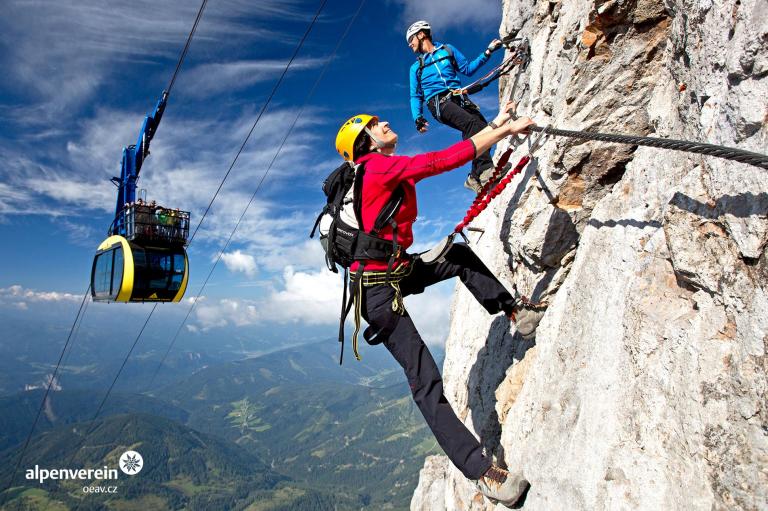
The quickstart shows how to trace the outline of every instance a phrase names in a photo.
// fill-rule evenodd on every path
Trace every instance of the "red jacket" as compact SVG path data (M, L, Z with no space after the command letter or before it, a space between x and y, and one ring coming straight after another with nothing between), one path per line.
M395 217L398 227L398 243L404 251L413 244L413 235L412 226L418 214L415 184L422 179L454 169L476 158L475 146L471 140L465 140L440 151L426 153L414 156L389 156L376 152L367 154L357 159L355 163L365 163L365 170L362 188L362 215L363 229L368 233L372 228L377 216L386 203L397 186L401 184L404 191L404 200ZM387 270L387 261L366 261L365 271L374 271ZM379 233L380 237L392 240L392 228L388 225ZM358 263L352 263L351 272L357 269Z

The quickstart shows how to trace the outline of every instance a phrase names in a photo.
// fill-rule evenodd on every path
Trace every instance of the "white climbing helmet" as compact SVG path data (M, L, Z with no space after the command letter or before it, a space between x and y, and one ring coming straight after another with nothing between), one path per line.
M412 36L420 31L425 30L429 31L431 28L430 24L426 21L422 20L419 20L410 25L406 33L406 42L409 43Z

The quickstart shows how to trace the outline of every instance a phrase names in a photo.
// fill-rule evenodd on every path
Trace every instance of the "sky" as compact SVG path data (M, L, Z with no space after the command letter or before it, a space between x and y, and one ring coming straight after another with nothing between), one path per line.
M325 269L321 245L307 236L323 203L322 181L341 161L333 146L338 126L355 113L372 113L388 121L400 136L398 154L413 154L443 148L460 139L460 134L431 120L428 134L416 133L408 107L408 69L415 58L403 36L409 23L423 18L433 23L435 40L452 43L470 58L478 55L497 34L502 9L496 0L441 0L368 0L311 98L306 97L359 5L358 1L329 1L229 176L189 249L191 274L185 302L163 305L152 321L154 326L173 332L199 293L200 298L181 336L207 336L219 329L246 329L252 337L314 339L335 337L341 291L341 277ZM200 4L178 0L82 0L74 3L49 0L6 0L0 24L0 208L0 309L44 322L74 315L89 281L93 255L113 218L116 188L108 180L118 174L122 147L135 142L143 117L151 111L169 81ZM139 187L160 204L189 211L195 227L319 5L320 1L281 0L210 0L180 73L141 172ZM426 249L452 229L472 201L472 194L462 186L469 168L464 168L420 182L415 250ZM405 302L426 340L437 345L445 341L453 283L439 285ZM130 326L148 313L147 304L92 304L88 312L101 322L82 326L94 329L119 320ZM262 177L264 182L204 290L200 288ZM498 108L496 87L490 87L474 98L489 119ZM301 111L297 124L268 174L264 175L286 132ZM502 56L497 53L482 73Z

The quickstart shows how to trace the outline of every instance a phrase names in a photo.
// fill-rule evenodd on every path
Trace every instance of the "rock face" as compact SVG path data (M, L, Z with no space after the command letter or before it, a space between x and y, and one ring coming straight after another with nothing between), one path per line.
M507 283L524 295L551 303L533 343L509 334L507 319L488 316L461 284L457 285L444 370L446 393L456 412L503 464L521 468L532 486L521 508L528 510L692 509L697 510L768 509L768 255L768 173L761 169L716 158L658 149L558 138L548 141L536 159L474 223L485 231L471 234L474 249ZM506 0L500 34L516 29L531 41L532 61L516 89L519 111L535 118L540 125L701 141L768 153L768 3L764 0L572 0L554 1ZM429 458L412 503L412 510L502 510L483 497L445 458ZM510 98L512 79L500 83L500 98ZM526 152L519 148L512 162Z

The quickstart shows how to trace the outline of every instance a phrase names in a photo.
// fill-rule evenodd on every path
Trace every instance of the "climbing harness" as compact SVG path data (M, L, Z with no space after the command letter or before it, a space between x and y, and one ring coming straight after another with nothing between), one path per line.
M517 67L512 89L512 98L521 74L526 69L530 59L529 45L527 39L523 38L507 39L501 43L511 51L511 55L481 78L463 88L450 90L439 93L429 99L435 110L434 114L436 119L442 123L441 111L444 104L448 101L456 101L462 109L480 109L470 100L469 95L479 92L496 80L509 73ZM421 91L421 73L424 67L424 55L418 57L420 64L417 74L417 90ZM444 47L449 56L438 58L434 63L451 57L454 67L456 63L449 46ZM417 121L417 130L420 127Z
M434 115L437 120L442 123L442 118L441 111L444 104L449 101L456 101L462 109L469 109L479 111L479 109L475 103L471 101L463 89L454 89L441 93L437 94L430 99L430 102L433 102L435 109Z
M585 131L559 129L550 127L545 129L549 135L617 143L646 146L713 156L756 166L768 170L768 155L735 148L718 145L680 140L617 134L609 134ZM546 128L531 126L529 130L540 132Z
M373 277L363 271L367 260L379 260L388 261L386 271L381 273L386 284L392 282L399 296L399 290L396 286L399 266L395 268L395 262L402 258L402 250L398 242L398 226L394 217L405 199L402 187L397 187L379 213L371 230L367 233L362 227L362 186L365 169L363 164L354 164L347 161L329 175L322 186L328 201L315 221L310 237L319 229L321 242L326 254L326 263L329 270L338 274L338 265L343 268L343 291L339 324L340 365L343 361L345 320L354 305L355 330L353 337L353 346L355 357L361 360L357 348L357 339L360 327L362 286ZM386 239L378 234L388 225L392 228L392 240ZM349 274L350 266L357 261L358 265L354 275ZM340 134L348 129L348 123L341 128Z
M362 295L363 287L369 287L381 285L387 285L392 287L394 291L394 297L391 304L392 311L400 316L404 315L406 311L399 283L412 272L412 264L402 264L390 271L372 271L359 273L351 282L356 288L355 292L358 298L355 300L354 329L352 340L353 352L357 361L361 360L358 348L358 337L361 326L362 310ZM378 332L369 327L363 334L367 342L372 345L379 344L388 333ZM343 340L340 362L343 355Z

